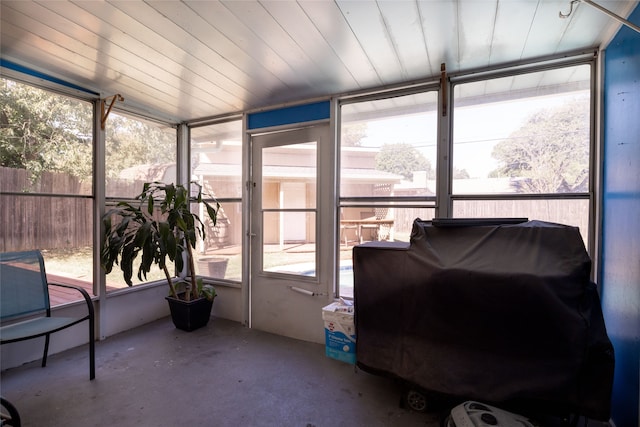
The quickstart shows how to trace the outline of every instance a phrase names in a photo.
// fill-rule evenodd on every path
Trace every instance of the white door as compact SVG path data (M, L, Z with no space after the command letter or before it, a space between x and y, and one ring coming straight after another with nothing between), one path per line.
M320 191L320 172L331 153L328 124L300 129L252 136L251 141L251 253L250 296L250 327L282 335L314 342L324 342L322 308L333 300L333 292L331 239L333 223L326 219L332 216L331 191Z

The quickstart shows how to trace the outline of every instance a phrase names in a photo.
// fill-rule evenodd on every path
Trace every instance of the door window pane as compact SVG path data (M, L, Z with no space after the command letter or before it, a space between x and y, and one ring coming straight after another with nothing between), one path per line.
M262 155L262 206L266 209L316 209L317 146L316 142L293 144L264 148Z
M266 147L262 149L262 172L261 195L263 214L262 232L263 252L263 271L302 275L312 277L316 277L316 235L317 225L316 221L317 191L317 142L307 142Z
M262 271L299 275L311 277L316 277L316 212L268 211L263 213L263 223L262 232L263 250L262 254L263 262Z

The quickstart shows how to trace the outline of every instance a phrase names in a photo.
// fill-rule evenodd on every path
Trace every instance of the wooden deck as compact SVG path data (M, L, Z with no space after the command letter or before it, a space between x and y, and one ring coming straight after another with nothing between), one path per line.
M72 289L54 286L50 286L49 289L50 303L52 307L54 306L77 301L82 300L82 295L78 292ZM93 290L93 283L88 281L47 273L47 280L51 283L57 283L78 286L86 290L91 297L95 296ZM107 291L110 291L120 289L117 287L107 285Z

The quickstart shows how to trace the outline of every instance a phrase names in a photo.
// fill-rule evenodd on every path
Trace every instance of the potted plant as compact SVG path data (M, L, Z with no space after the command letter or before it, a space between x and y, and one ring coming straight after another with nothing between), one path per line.
M101 264L107 274L112 271L114 264L119 264L126 283L131 286L135 261L140 257L137 275L139 280L145 279L152 266L156 265L164 272L169 288L168 301L174 325L179 329L190 331L207 324L216 294L215 288L210 285L203 285L202 279L196 277L193 251L198 240L205 238L205 227L199 216L191 212L191 203L202 204L206 209L207 214L215 227L220 206L217 201L212 205L203 198L202 188L199 184L192 182L198 189L196 197L190 197L189 190L182 185L166 184L159 182L144 183L142 192L136 198L140 203L120 202L103 216L103 242L101 250ZM175 277L169 269L173 265L179 277Z

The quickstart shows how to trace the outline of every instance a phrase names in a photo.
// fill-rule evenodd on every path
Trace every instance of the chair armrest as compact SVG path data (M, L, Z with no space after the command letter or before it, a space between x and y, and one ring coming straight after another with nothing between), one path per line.
M86 290L78 286L58 283L52 282L48 282L47 285L50 286L55 286L67 288L72 289L79 291L82 295L87 305L89 311L89 315L92 320L94 316L94 309L92 301L90 296Z
M90 362L90 380L95 379L95 328L94 307L91 298L86 290L78 286L59 283L52 282L48 282L47 285L74 289L81 293L87 305L88 312L87 316L75 322L82 321L86 319L89 321L89 340ZM48 338L45 347L45 355L43 358L43 367L46 363L46 354L48 346ZM50 307L46 312L50 313Z

